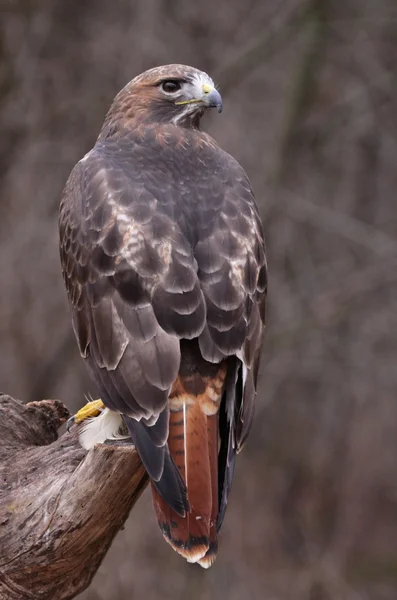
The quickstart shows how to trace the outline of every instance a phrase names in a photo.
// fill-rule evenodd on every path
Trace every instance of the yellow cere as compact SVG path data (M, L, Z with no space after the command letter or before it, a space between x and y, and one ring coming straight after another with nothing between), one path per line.
M202 98L194 98L192 99L175 102L176 105L184 105L192 103L200 102ZM205 83L203 84L202 85L202 90L204 94L207 94L211 92L214 88L210 84L206 83Z

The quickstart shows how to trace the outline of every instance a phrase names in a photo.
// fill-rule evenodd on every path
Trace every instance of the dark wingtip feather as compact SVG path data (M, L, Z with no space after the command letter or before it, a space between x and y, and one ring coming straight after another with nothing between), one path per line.
M171 457L167 447L165 456L164 469L163 473L159 481L153 481L153 484L161 496L168 505L173 510L180 516L185 517L186 513L190 511L190 507L188 499L186 486L179 471Z
M167 445L159 448L152 440L148 432L148 427L141 423L129 417L123 416L133 441L144 466L147 472L158 492L167 504L179 515L184 517L186 513L190 511L190 507L187 496L187 490L183 479L179 471L171 457Z
M235 430L236 407L236 401L241 402L242 392L242 375L241 364L239 360L235 360L234 365L229 367L225 385L224 396L219 414L219 431L220 435L219 464L219 509L216 528L219 534L225 515L234 473L235 459L236 455Z

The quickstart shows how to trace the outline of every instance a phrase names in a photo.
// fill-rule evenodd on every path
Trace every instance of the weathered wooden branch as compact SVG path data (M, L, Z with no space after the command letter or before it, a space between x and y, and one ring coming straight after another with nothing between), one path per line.
M45 400L25 405L7 395L0 395L0 600L64 600L73 598L89 585L116 534L125 522L131 509L147 484L147 477L136 451L130 447L99 445L88 453L78 445L77 429L58 438L57 430L68 417L68 410L58 400Z

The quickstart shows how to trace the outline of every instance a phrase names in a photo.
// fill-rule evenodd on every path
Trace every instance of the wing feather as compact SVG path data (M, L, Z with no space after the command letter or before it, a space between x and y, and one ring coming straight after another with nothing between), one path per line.
M60 211L60 250L64 279L72 310L73 325L80 349L108 407L123 414L142 459L160 494L182 515L188 506L184 484L168 452L168 395L180 367L180 339L198 339L201 354L208 361L217 363L229 356L238 358L227 383L227 405L223 420L224 438L220 470L222 520L230 487L235 455L247 436L252 420L258 364L263 333L267 276L264 243L260 220L248 179L239 165L205 136L197 138L197 132L176 133L174 127L167 131L167 143L160 147L156 133L143 145L130 135L97 145L73 170L65 188ZM186 135L183 145L177 135Z

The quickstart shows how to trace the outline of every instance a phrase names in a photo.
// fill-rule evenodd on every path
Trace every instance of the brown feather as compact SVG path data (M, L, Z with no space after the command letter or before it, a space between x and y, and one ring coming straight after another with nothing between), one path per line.
M184 517L178 516L164 501L153 487L153 501L159 525L167 542L180 554L190 562L198 562L206 568L215 560L217 545L216 525L218 513L218 435L219 425L218 414L226 373L226 362L216 365L207 365L202 358L198 361L196 356L184 354L180 374L173 386L169 401L170 418L168 444L170 453L186 484L191 511Z
M219 509L218 488L218 468L211 468L211 480L212 500L210 524L209 537L209 546L205 555L198 561L201 566L205 568L209 568L215 560L218 548L217 533L217 522ZM218 466L218 441L219 419L218 414L208 417L207 421L208 439L208 445L210 465Z

